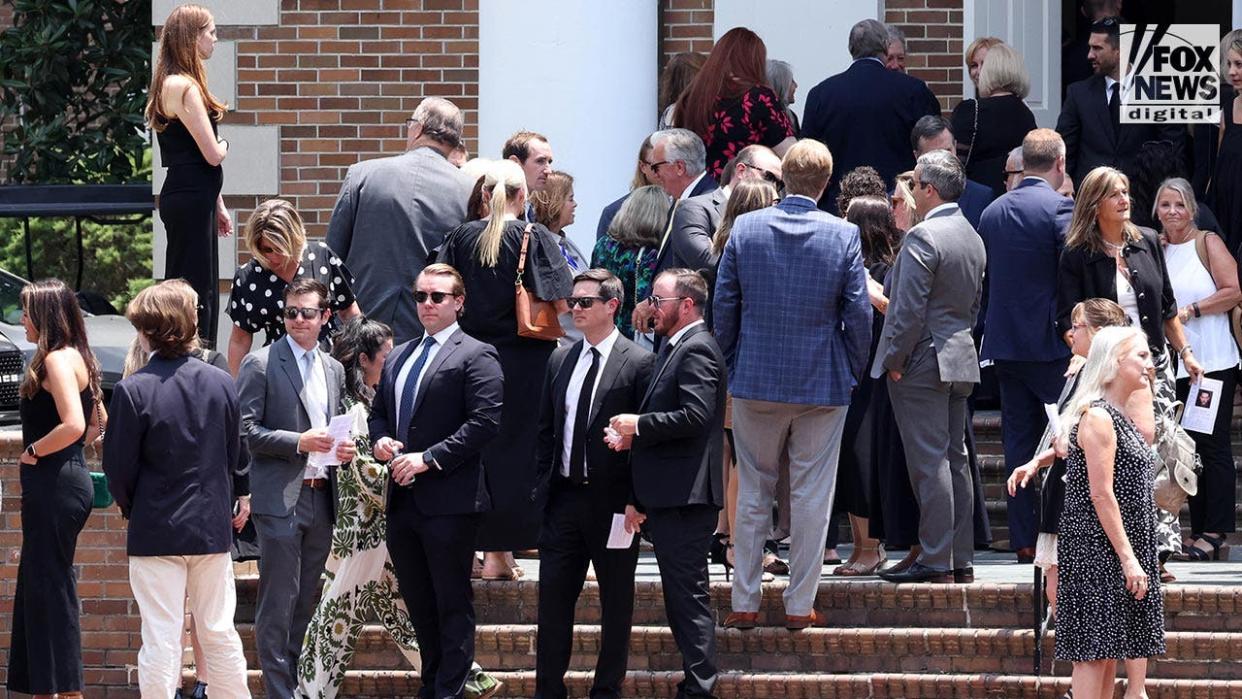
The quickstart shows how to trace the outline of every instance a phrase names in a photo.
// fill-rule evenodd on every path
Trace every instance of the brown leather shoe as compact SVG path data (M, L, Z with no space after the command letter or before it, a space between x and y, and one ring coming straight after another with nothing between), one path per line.
M1023 564L1030 564L1034 562L1036 551L1035 547L1024 547L1016 550L1018 563Z
M802 630L815 625L822 620L813 608L811 613L804 616L790 615L786 615L785 620L785 627L790 631Z
M756 628L759 624L759 616L758 612L731 612L727 615L723 625L726 628L732 628L740 630L748 630Z

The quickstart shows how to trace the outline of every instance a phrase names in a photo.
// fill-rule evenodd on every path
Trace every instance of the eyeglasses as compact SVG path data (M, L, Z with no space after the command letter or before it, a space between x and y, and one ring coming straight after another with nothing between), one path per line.
M666 298L654 295L647 298L647 303L652 306L658 306L664 302L669 301L686 299L691 297L683 296L670 297Z
M580 307L584 309L588 309L592 307L596 300L607 302L605 301L609 300L601 296L582 296L578 297L570 297L565 300L570 310L576 307Z
M456 298L458 295L450 292L442 292L438 291L434 292L415 291L413 295L416 302L420 304L425 303L430 298L433 303L437 305L442 304L447 298Z
M321 315L323 309L311 307L298 307L290 306L284 308L282 313L285 319L294 320L299 316L306 320L311 320L316 318Z
M778 188L778 190L784 190L785 184L781 178L772 172L746 163L738 163L747 169L751 169L759 172L764 180L772 184Z
M650 168L653 174L657 174L660 167L667 164L672 164L678 161L671 161L665 160L654 163L647 163L647 167Z
M1005 170L1004 173L1007 176L1014 176L1023 174L1025 170Z
M1070 329L1072 333L1080 330L1088 329L1090 326L1085 323L1076 323L1072 324Z

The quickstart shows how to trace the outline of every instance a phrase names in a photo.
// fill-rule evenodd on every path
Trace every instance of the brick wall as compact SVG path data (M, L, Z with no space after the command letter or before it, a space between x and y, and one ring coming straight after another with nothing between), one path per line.
M84 674L89 696L104 699L138 698L136 685L131 686L131 677L140 644L140 620L128 581L128 564L125 552L126 524L116 507L92 513L79 539L75 561L82 612L81 617ZM20 477L16 460L21 451L20 434L6 433L0 436L0 481L3 485L2 512L3 526L0 530L0 638L0 684L6 678L14 593L21 544Z
M688 51L709 53L713 45L714 0L660 0L660 7L662 23L659 34L661 43L661 68L673 54Z
M962 65L963 41L963 0L885 0L884 22L900 27L907 38L907 72L925 81L940 100L942 109L948 114L961 100L960 70Z

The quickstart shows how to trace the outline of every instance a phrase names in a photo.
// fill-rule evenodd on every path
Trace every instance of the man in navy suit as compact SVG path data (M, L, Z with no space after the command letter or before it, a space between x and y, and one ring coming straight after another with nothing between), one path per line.
M924 82L903 72L888 70L884 65L890 38L884 24L869 18L854 25L849 34L849 50L854 62L846 71L826 79L810 91L806 100L802 133L827 145L833 155L836 172L847 173L861 165L873 166L891 187L897 174L913 169L914 160L908 147L910 133L918 119L925 115L941 115L941 105ZM834 180L819 202L820 209L834 211L840 182Z
M424 335L393 349L385 363L368 426L377 460L390 462L387 541L398 584L419 641L422 661L420 699L461 699L474 654L475 616L470 578L480 514L492 507L480 458L481 449L499 432L504 380L496 349L463 333L456 322L464 304L464 285L459 272L446 264L435 264L425 267L416 280L414 295Z
M821 142L805 138L789 148L781 167L789 194L780 204L738 217L721 257L713 309L715 331L729 366L739 478L738 509L733 534L737 565L732 598L733 610L724 625L752 629L758 621L764 542L772 526L771 509L780 463L788 461L795 526L791 532L790 582L784 596L787 628L806 628L819 620L813 607L819 582L846 413L854 388L864 376L870 346L872 319L858 227L815 208L833 172L831 154Z
M1155 140L1168 140L1175 145L1180 156L1184 153L1185 125L1120 124L1119 42L1120 18L1110 17L1093 24L1089 38L1087 55L1095 74L1069 86L1056 127L1066 145L1066 170L1075 183L1081 183L1091 170L1102 165L1116 167L1133 179L1135 175L1136 158L1143 142Z
M1065 144L1053 129L1032 130L1023 140L1022 151L1024 174L1021 183L986 209L978 230L987 251L988 303L980 360L995 363L1000 395L1005 462L1010 471L1032 458L1047 421L1042 405L1057 402L1071 352L1056 329L1058 263L1073 212L1073 201L1057 192L1065 178ZM1022 562L1033 561L1037 534L1034 496L1026 488L1008 500L1008 520L1011 544Z
M937 150L947 150L951 153L957 153L956 141L949 122L940 116L927 115L919 119L911 133L911 145L916 159L925 153ZM962 214L972 226L977 228L983 211L993 200L992 189L980 183L967 179L964 191L957 203Z

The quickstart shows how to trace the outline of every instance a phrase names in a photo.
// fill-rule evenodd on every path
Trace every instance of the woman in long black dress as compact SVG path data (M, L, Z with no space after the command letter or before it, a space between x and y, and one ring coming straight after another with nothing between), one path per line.
M83 318L74 293L59 279L31 283L20 292L26 338L37 346L22 383L20 405L24 450L20 460L22 543L14 598L7 684L8 690L38 697L80 697L83 683L79 605L73 567L77 538L91 511L93 488L81 451L85 439L98 436L98 414L95 405L100 396L100 371L87 342Z
M460 320L462 331L497 348L504 375L504 402L499 434L481 454L494 509L483 516L477 545L485 554L482 574L485 579L517 579L521 574L512 561L511 552L536 547L541 518L540 507L530 498L535 485L536 465L534 457L538 403L547 362L557 342L518 336L514 288L524 234L529 231L528 255L521 283L539 299L556 302L560 311L567 310L562 300L572 294L572 278L556 237L541 224L526 224L521 218L526 206L527 192L521 168L511 161L498 161L485 175L483 191L489 203L489 218L468 222L448 234L438 260L454 266L463 276L466 292L465 311Z
M208 10L193 4L176 8L164 23L145 115L149 127L157 133L162 164L168 171L159 196L159 213L167 235L165 278L184 278L198 293L199 332L208 347L214 347L218 308L216 235L225 236L232 234L232 222L221 194L223 175L221 164L228 152L228 142L218 139L217 129L227 107L209 92L203 61L211 57L217 40L214 20Z
M977 81L979 99L962 101L954 110L951 119L952 130L957 143L959 158L963 161L968 178L991 188L995 198L1005 193L1005 163L1010 151L1021 144L1027 133L1036 128L1035 117L1024 101L1030 90L1030 80L1021 56L1007 44L999 43L987 50Z
M1233 30L1222 41L1223 71L1236 96L1222 106L1222 124L1223 134L1219 135L1215 165L1207 195L1220 226L1219 231L1229 250L1237 256L1242 245L1242 30Z
M1117 659L1130 660L1127 696L1143 696L1144 659L1165 653L1163 604L1156 546L1156 524L1153 484L1156 455L1124 410L1134 393L1150 390L1150 375L1154 370L1151 351L1141 329L1105 328L1094 336L1078 389L1060 420L1069 433L1064 506L1057 545L1059 576L1056 658L1073 662L1073 694L1076 699L1100 699L1113 696Z

